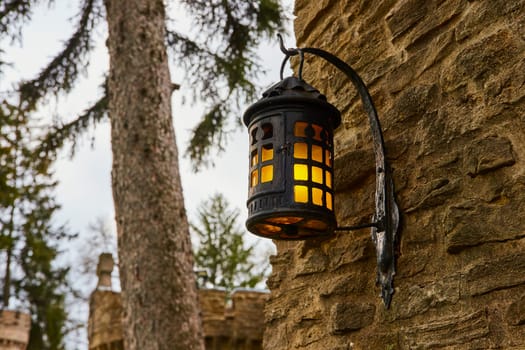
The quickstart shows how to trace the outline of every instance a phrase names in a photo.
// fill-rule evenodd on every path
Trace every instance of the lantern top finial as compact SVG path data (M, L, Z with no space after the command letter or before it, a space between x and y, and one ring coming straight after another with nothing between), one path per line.
M321 94L316 88L307 83L303 80L294 76L290 76L273 85L267 90L263 94L262 99L274 97L279 96L287 96L306 97L310 98L319 99L323 101L327 100L325 95Z

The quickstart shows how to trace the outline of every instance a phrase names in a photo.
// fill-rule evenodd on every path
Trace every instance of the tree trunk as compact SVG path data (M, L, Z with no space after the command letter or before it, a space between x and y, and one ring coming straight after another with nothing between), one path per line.
M118 235L120 270L124 311L124 341L126 350L204 349L201 323L199 315L195 277L193 271L193 260L180 178L170 102L172 90L164 40L165 10L162 0L105 0L109 33L108 45L110 54L109 105L112 130L113 167L112 180Z

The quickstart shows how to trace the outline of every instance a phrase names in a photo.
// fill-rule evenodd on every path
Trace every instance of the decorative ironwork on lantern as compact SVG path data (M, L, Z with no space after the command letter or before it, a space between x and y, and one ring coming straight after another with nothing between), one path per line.
M348 64L326 51L316 48L302 48L286 49L280 36L281 51L286 55L281 68L281 81L273 86L264 93L262 99L250 106L242 118L248 128L250 137L248 218L246 223L248 230L257 235L274 239L306 239L311 237L330 236L336 230L351 230L372 227L372 239L376 247L377 265L377 281L382 287L381 293L385 306L389 306L393 292L393 277L395 273L395 244L399 220L399 211L394 196L394 190L390 167L386 160L383 137L377 113L365 84L359 76ZM346 75L357 89L367 113L371 131L375 156L376 173L375 211L371 223L361 225L341 227L337 225L334 209L334 176L333 163L334 153L333 132L341 123L341 113L317 90L302 79L302 73L305 53L313 54L326 60ZM299 76L283 79L284 65L294 55L300 55Z
M334 211L333 168L333 131L341 122L340 112L332 105L326 102L326 97L299 78L289 77L276 84L264 93L262 99L250 107L244 114L244 123L248 126L250 137L250 164L248 208L249 214L247 226L251 232L268 238L287 239L297 239L331 234L336 226Z

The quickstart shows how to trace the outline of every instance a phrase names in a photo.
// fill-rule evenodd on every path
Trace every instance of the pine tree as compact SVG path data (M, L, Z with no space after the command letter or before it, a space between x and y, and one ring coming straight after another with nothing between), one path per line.
M188 84L196 95L208 102L209 110L195 130L187 152L194 161L196 169L208 162L211 147L220 150L224 146L226 119L236 102L240 103L255 91L251 78L260 71L254 50L262 37L272 35L282 28L281 8L277 0L246 1L242 0L180 0L193 18L199 31L195 40L181 33L169 30L163 0L83 0L75 31L63 48L35 78L21 84L19 90L22 107L27 111L35 110L46 96L70 91L88 62L95 28L105 16L108 27L108 46L110 57L110 72L104 85L102 97L74 121L54 127L43 140L39 155L45 158L68 140L73 140L90 125L101 121L109 114L111 123L113 160L112 181L118 236L120 272L125 318L125 349L204 349L197 305L191 246L178 165L178 157L171 112L171 94L176 85L170 81L167 52L171 50L175 65L186 70ZM51 1L12 0L0 5L0 38L18 35L21 25L30 18L34 3Z
M6 257L2 269L2 308L9 308L11 304L31 313L31 328L28 350L58 350L64 348L63 338L66 332L67 320L64 301L68 289L67 278L68 268L57 267L56 260L59 253L57 246L59 241L72 236L64 228L53 224L53 216L59 208L53 198L53 190L56 184L52 178L49 167L49 162L37 160L31 148L30 129L28 118L16 107L4 101L0 105L0 240L0 254Z
M266 269L261 267L254 259L254 245L246 246L243 237L246 232L240 229L238 223L239 211L235 209L230 209L227 200L220 194L216 194L207 201L202 203L198 211L198 223L189 223L192 231L198 239L194 249L196 270L202 270L206 272L206 276L203 280L199 280L200 287L221 287L230 292L234 289L246 287L253 288L265 278Z

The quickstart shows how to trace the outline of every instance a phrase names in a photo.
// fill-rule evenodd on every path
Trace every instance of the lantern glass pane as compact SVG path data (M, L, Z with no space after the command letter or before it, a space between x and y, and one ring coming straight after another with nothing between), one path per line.
M256 127L254 128L253 128L250 134L251 134L251 145L255 145L256 144L258 140L257 141L257 136L258 128Z
M316 145L312 145L312 160L321 163L323 163L323 148L320 146Z
M325 171L325 181L326 181L325 185L331 189L332 187L332 176L331 172L327 171Z
M294 188L294 198L295 202L302 203L308 203L308 187L306 186L295 185Z
M294 224L304 219L301 217L276 217L274 218L270 218L266 219L267 222L284 225L290 224Z
M308 181L308 166L305 164L294 164L294 180L304 181Z
M266 123L262 125L263 134L262 139L264 140L273 137L273 127L271 123Z
M318 230L326 230L328 227L326 223L322 221L314 219L311 219L306 222L304 226L311 229Z
M251 182L251 187L255 187L258 183L258 171L256 168L255 170L251 172L251 179L250 184Z
M312 181L321 184L323 184L323 169L319 167L313 166L312 169Z
M268 166L263 166L261 169L261 183L264 183L269 182L273 180L273 165L266 165Z
M252 167L256 165L257 165L258 161L258 157L257 150L254 150L252 153L251 158L251 162L250 166Z
M314 134L313 138L318 141L322 141L321 133L323 129L322 128L322 127L315 124L312 124L312 126L314 130Z
M262 162L268 161L273 159L273 144L263 145L261 152Z
M312 191L312 200L313 204L321 206L323 205L323 192L321 189L317 188L313 188Z
M308 125L306 122L296 122L294 128L294 135L297 137L306 137L306 131L305 131Z
M331 193L327 192L326 193L326 205L327 209L332 210L333 210L333 204L332 197Z
M256 223L255 228L259 234L263 234L269 235L277 233L282 231L282 229L280 227L272 225L266 224L257 224Z
M308 145L305 143L295 143L294 146L294 158L303 159L307 159L308 157Z
M332 167L331 156L330 152L331 151L325 150L325 164L330 167Z

